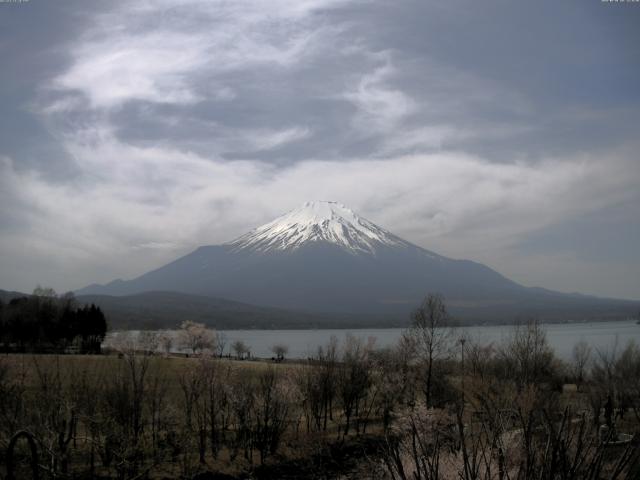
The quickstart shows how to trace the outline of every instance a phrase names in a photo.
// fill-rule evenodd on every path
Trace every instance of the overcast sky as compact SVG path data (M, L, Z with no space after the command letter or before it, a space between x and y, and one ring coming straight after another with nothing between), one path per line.
M311 199L336 200L405 239L443 255L480 261L524 285L640 300L640 4L594 0L512 1L267 0L189 1L155 0L94 2L30 0L22 3L0 2L0 289L31 291L37 283L63 291L118 278L132 278L203 245L223 243Z

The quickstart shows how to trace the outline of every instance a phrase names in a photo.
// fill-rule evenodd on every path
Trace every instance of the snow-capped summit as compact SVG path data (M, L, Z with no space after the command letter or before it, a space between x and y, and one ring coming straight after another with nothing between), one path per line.
M334 201L311 201L240 237L230 243L234 251L249 250L261 252L296 249L312 242L324 242L334 244L354 253L366 253L375 254L376 247L385 246L408 246L409 244L398 237L358 215L342 204Z

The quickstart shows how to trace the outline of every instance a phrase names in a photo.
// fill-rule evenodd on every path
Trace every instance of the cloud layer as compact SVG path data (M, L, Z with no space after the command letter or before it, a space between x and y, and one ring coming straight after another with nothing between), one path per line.
M467 43L472 36L496 43L495 33L519 23L523 12L504 5L491 32L478 25L460 24L470 7L453 2L447 7L408 2L392 10L383 2L312 0L296 2L222 1L113 3L106 11L89 12L84 4L68 4L87 26L50 46L36 45L23 53L28 57L55 50L61 61L35 74L33 85L16 86L2 117L19 112L42 139L35 149L28 134L0 152L0 288L27 290L39 282L62 290L139 274L203 244L223 243L309 199L336 199L407 240L449 256L483 261L519 282L564 290L640 299L640 257L630 241L639 229L620 229L620 235L605 233L638 220L638 145L629 122L638 121L639 93L622 87L639 72L628 64L638 51L618 47L595 34L616 24L620 35L631 35L621 14L565 8L560 14L585 20L560 48L548 45L546 38L563 35L560 25L532 21L540 46L524 35L512 39L511 48L501 45L502 62L484 51L487 66L468 56L478 45L462 48L451 37ZM616 96L587 79L581 87L588 96L557 95L606 64L614 72L607 82L620 90ZM579 230L603 239L595 248L563 241ZM548 56L523 72L520 57L534 54ZM580 43L588 32L599 45L592 53ZM546 92L530 78L552 79ZM619 246L627 250L623 256L610 253ZM426 14L424 26L413 20Z

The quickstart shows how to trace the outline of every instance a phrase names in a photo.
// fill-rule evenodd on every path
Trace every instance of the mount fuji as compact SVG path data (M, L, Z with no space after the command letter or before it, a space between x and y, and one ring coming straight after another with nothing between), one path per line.
M193 252L157 269L129 281L117 280L105 285L92 285L77 291L78 295L98 295L121 296L153 291L165 291L220 298L248 304L305 312L374 316L403 320L428 292L438 292L444 296L451 311L461 319L480 321L508 321L520 316L536 316L545 319L580 319L595 315L599 317L631 313L638 303L559 293L539 288L529 288L512 281L486 266L472 261L450 259L408 242L356 214L340 203L314 200L225 244L199 247Z
M350 253L359 253L375 255L377 250L382 247L408 247L410 244L356 214L352 210L337 202L321 201L317 202L307 202L302 206L244 235L230 243L236 252L245 250L259 252L295 250L313 243L323 243L335 245Z

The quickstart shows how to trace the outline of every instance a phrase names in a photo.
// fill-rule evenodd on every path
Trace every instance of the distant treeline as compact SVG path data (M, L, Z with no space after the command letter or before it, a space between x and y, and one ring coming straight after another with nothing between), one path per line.
M107 322L101 309L93 304L89 305L79 305L72 293L58 296L54 290L37 287L32 295L14 298L5 303L0 300L0 348L7 351L99 353L101 344L107 332Z

